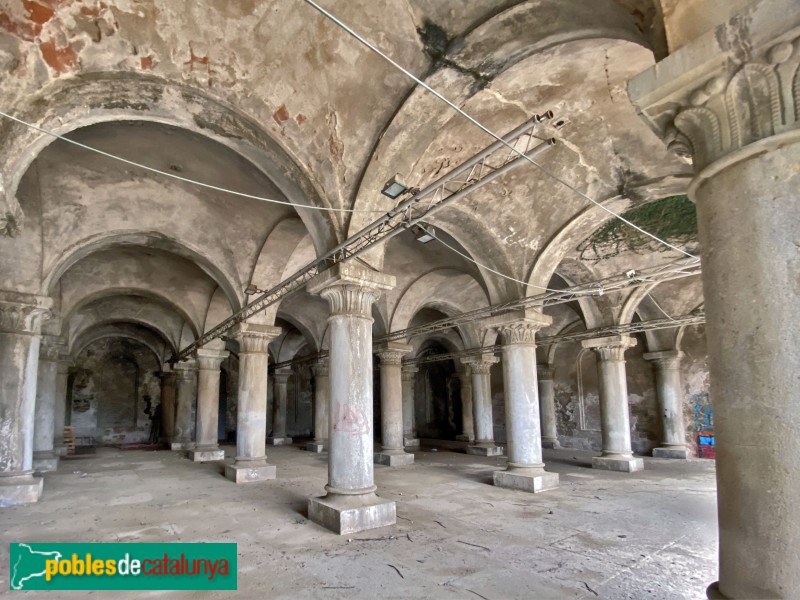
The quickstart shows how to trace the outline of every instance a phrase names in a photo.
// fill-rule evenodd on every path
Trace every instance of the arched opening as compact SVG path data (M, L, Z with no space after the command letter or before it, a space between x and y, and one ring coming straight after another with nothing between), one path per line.
M461 433L462 413L460 397L460 384L454 360L449 359L421 364L415 382L415 414L418 435L422 438L448 440L455 440L457 435ZM432 340L426 344L419 354L421 358L447 354L448 350L441 344Z

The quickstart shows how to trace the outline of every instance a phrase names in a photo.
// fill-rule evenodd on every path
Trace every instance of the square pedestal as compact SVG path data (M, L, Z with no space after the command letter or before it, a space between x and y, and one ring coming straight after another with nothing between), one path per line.
M377 464L384 465L392 467L397 466L409 465L414 463L414 455L410 453L392 453L374 452L374 463Z
M417 438L410 438L406 437L405 439L404 437L404 446L406 447L419 448L420 446L420 440Z
M267 464L263 462L252 465L247 465L247 463L234 463L225 465L225 477L238 484L243 483L271 480L276 478L276 466Z
M666 447L664 448L653 448L653 457L657 458L678 459L689 459L689 451L685 448L672 448Z
M224 450L219 449L215 450L200 450L196 449L189 451L188 455L189 459L195 462L207 462L224 460L225 456Z
M483 456L503 456L503 448L499 446L479 446L469 445L466 450L467 454Z
M559 475L555 473L542 472L535 474L527 474L523 471L514 471L505 470L494 472L493 477L494 485L498 487L520 490L532 493L538 493L559 488Z
M43 479L29 475L25 476L0 478L0 508L28 504L37 502L41 495L43 487Z
M543 440L541 443L542 448L551 449L556 449L560 448L558 441L552 441L548 440L548 441Z
M306 444L305 450L311 452L317 453L321 453L327 450L327 444L324 442L313 441Z
M169 448L173 451L183 451L191 449L194 445L192 443L182 442L171 442Z
M627 458L609 457L592 457L592 468L623 472L632 472L639 471L644 469L643 459L632 457Z
M309 499L308 511L310 520L340 535L350 534L381 527L392 525L396 524L396 505L394 501L381 499L373 493L360 495L337 495L331 494L321 497Z
M67 456L68 454L68 448L65 446L56 446L54 449L55 454L60 457Z
M56 471L58 466L59 458L53 453L43 456L38 456L34 455L32 462L32 467L36 473L43 473Z
M474 436L460 434L456 436L456 441L473 442L474 440Z
M278 446L285 445L290 445L293 443L293 439L291 437L287 437L273 438L271 437L266 440L268 445Z

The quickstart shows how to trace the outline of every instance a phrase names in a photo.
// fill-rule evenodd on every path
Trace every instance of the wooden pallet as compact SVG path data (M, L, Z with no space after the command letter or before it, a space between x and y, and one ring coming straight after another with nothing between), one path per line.
M64 444L67 449L67 454L75 454L76 448L76 442L75 431L74 427L70 426L64 426Z

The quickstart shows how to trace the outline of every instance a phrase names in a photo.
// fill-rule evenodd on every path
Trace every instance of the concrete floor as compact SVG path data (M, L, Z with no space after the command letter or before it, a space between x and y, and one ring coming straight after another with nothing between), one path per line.
M0 589L8 590L8 541L85 541L109 542L212 541L239 543L239 597L348 599L355 598L484 598L488 600L558 598L703 599L705 587L716 578L717 533L713 460L676 461L645 459L646 471L630 475L589 469L591 454L572 450L544 451L549 470L561 473L561 489L536 495L492 487L490 474L506 460L446 452L417 451L416 464L406 467L374 467L380 495L397 500L398 525L341 538L306 520L307 496L321 493L327 478L326 455L309 454L296 447L269 447L270 461L278 466L278 480L237 486L223 478L221 464L194 464L176 453L102 448L92 455L62 459L58 472L46 475L43 497L37 505L0 510L0 530L5 532L0 549ZM60 592L59 598L229 597L234 592ZM53 598L52 594L29 592L24 596Z

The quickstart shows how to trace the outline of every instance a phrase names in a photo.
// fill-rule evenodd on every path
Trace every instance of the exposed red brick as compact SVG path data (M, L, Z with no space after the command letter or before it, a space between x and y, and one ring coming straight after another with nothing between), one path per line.
M50 6L31 0L23 0L23 6L27 12L27 18L31 21L39 25L42 25L50 20L53 16L55 12L54 7Z
M0 28L16 36L25 41L33 41L40 32L42 27L37 24L29 22L20 22L13 20L6 12L0 12Z
M141 65L142 70L152 70L154 62L154 56L145 56L140 58Z
M48 65L59 74L63 73L77 66L77 56L71 46L61 48L57 48L54 39L40 44L40 48L43 58Z
M298 124L298 125L302 125L307 119L307 117L301 113L298 113L295 118L295 119Z
M284 103L274 112L273 117L278 124L283 123L291 118L289 112Z

